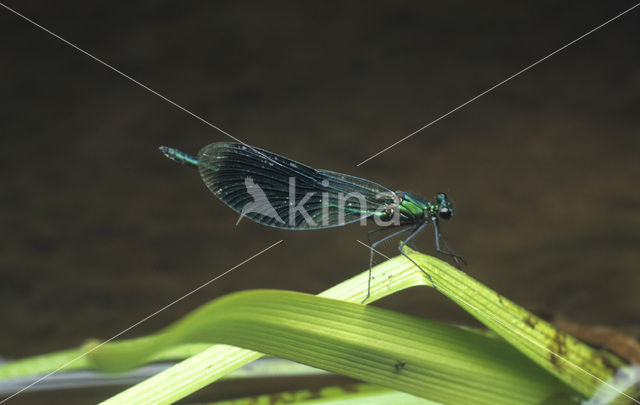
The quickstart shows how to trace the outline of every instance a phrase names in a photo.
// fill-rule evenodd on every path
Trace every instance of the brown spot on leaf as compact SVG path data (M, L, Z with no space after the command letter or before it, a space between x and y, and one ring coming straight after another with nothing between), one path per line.
M403 370L406 365L406 362L401 361L397 361L394 366L394 367L397 373Z
M523 319L523 322L533 329L536 325L538 322L538 320L534 318L529 314Z

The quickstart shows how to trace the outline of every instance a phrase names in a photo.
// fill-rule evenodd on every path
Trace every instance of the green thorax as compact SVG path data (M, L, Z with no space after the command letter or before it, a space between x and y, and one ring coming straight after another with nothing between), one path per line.
M400 191L396 191L396 194L399 199L399 202L397 208L399 212L401 224L405 224L414 223L423 219L426 217L428 218L434 216L437 211L437 207L430 202L426 202L421 198L411 193Z

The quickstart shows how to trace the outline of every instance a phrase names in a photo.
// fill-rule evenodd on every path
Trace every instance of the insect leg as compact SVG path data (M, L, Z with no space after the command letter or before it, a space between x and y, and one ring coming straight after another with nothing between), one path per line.
M373 248L374 247L378 245L377 244L374 246L371 237L374 233L387 231L390 230L400 227L400 225L391 225L393 226L384 227L375 229L367 233L368 245ZM373 264L373 250L371 250L370 253L370 264L369 268L371 269ZM389 237L385 237L385 238L380 239L380 241L384 241L389 239Z
M455 262L457 267L461 269L461 264L466 264L465 260L460 256L451 251L445 239L441 236L437 220L432 220L434 227L435 236L436 250L440 253L448 255L452 257ZM440 241L442 241L444 246L446 250L440 248Z
M362 302L364 303L370 296L370 292L372 272L373 261L374 249L379 245L385 241L395 237L401 234L409 231L415 228L411 227L409 227L393 233L384 237L379 240L375 242L371 243L371 234L380 231L387 230L393 228L381 228L368 232L368 238L370 249L370 262L369 271L368 286L367 295Z
M422 224L416 228L409 228L414 230L409 236L406 240L401 243L398 250L404 256L423 272L427 276L429 280L432 284L435 289L438 290L430 275L423 269L413 260L407 255L402 251L403 247L408 243L416 236L420 233L428 226L429 222L427 221Z
M369 245L370 247L372 243L371 240L371 235L375 234L374 233L387 231L393 229L400 227L400 225L393 225L391 226L378 228L370 231L367 233Z

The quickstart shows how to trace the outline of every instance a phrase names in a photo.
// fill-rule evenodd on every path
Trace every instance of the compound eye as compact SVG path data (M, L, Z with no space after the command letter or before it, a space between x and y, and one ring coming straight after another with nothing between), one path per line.
M446 207L442 207L439 211L439 217L442 219L446 220L452 217L452 213L450 209Z

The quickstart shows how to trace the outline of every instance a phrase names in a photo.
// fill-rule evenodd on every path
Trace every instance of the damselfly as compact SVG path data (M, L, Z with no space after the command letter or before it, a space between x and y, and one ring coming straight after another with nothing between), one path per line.
M428 202L413 194L402 191L393 191L368 180L336 172L314 168L268 151L239 143L221 142L204 146L195 157L173 148L160 146L162 153L173 161L198 169L204 182L211 192L223 202L241 215L239 219L246 217L261 224L289 230L307 230L328 228L371 219L380 227L368 233L368 240L371 247L369 269L368 298L370 294L371 274L374 249L384 241L405 233L410 234L399 246L399 252L422 270L436 288L430 275L401 250L431 223L434 227L436 251L452 256L457 265L462 259L450 251L439 230L439 219L448 220L453 216L453 206L445 193L436 193L434 202ZM372 243L371 237L375 232L396 229L393 233Z

